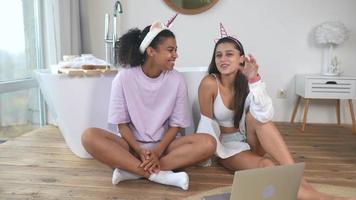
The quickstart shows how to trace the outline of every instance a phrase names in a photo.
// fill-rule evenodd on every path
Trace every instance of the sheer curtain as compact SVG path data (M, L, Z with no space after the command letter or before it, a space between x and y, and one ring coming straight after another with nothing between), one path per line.
M63 55L79 55L81 52L80 11L80 5L79 0L42 0L42 23L42 29L43 45L44 49L43 53L44 59L44 65L47 67L52 64L56 64L61 60Z
M81 42L80 9L80 0L39 0L41 3L41 21L40 26L42 29L43 56L44 68L48 68L52 65L56 64L62 60L63 55L81 55ZM57 123L55 118L55 114L47 111L47 115L46 119L47 123L56 125Z

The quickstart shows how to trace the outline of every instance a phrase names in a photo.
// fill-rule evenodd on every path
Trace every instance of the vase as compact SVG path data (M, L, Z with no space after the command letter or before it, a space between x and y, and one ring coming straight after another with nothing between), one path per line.
M323 57L321 73L323 75L327 75L329 71L329 67L331 63L331 60L333 48L332 45L329 45L327 49L326 47L323 52Z
M334 56L333 55L333 44L329 44L328 48L325 48L323 52L323 60L322 64L321 75L330 76L334 76L339 75L339 71L335 65L333 64L332 60Z

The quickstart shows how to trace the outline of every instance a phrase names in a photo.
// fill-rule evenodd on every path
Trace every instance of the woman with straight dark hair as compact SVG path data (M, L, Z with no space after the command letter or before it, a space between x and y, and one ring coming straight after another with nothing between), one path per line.
M199 89L199 99L201 114L201 119L198 126L197 133L206 133L213 136L217 141L216 153L219 163L226 168L233 171L239 170L275 166L274 160L279 165L286 165L295 163L280 133L271 120L273 116L273 108L271 99L268 95L264 83L258 73L258 65L255 58L251 55L245 55L244 49L240 41L234 37L228 36L221 23L220 25L222 36L215 45L210 65L208 71L209 74L202 79ZM346 199L344 198L338 198L316 191L303 177L298 194L298 199L305 200L327 200Z

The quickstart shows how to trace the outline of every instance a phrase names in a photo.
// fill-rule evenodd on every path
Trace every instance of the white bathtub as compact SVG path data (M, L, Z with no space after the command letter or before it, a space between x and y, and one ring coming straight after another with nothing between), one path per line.
M81 77L77 76L70 76L62 74L53 74L48 70L40 70L35 72L40 88L45 98L47 104L57 120L59 128L68 146L75 155L82 158L91 158L84 148L81 143L81 135L86 128L91 127L108 128L107 120L108 104L111 88L111 83L115 75L85 76ZM194 132L195 126L198 122L199 112L198 108L197 95L198 87L201 79L207 71L207 67L180 67L182 68L175 68L183 74L187 82L190 104L193 112L194 120L191 127L188 127L185 131L186 134Z

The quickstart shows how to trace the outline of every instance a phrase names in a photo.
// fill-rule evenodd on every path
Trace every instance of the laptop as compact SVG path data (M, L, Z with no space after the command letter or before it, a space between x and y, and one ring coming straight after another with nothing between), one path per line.
M303 175L305 164L303 163L297 163L297 164L278 166L271 167L237 171L235 172L231 192L207 196L205 196L201 199L206 200L296 200L299 187L301 179Z

